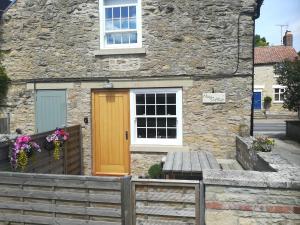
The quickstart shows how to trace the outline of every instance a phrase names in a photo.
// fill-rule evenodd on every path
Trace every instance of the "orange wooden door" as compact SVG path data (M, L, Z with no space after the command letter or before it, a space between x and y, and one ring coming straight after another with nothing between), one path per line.
M93 175L124 175L129 174L130 169L129 158L130 160L129 147L129 139L130 141L129 132L129 95L128 91L121 90L117 91L94 91L92 97L92 103L93 111L92 109L93 127Z

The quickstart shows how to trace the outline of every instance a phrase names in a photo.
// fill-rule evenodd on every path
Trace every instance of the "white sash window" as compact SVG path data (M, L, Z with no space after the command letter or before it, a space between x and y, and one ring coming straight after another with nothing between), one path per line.
M170 89L141 89L131 90L131 130L132 144L151 144L174 145L182 145L182 90L178 88L174 88Z

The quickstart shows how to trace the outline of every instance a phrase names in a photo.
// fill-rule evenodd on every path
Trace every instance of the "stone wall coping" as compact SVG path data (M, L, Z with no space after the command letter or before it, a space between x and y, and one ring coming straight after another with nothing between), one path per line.
M95 56L101 56L118 55L123 55L140 54L146 54L146 49L144 48L126 48L122 49L102 49L96 52L95 51Z
M226 171L214 170L203 170L203 180L204 184L209 185L231 186L242 187L272 188L295 189L300 189L300 179L299 172L293 171L289 172L270 172L248 171L238 171L230 170Z

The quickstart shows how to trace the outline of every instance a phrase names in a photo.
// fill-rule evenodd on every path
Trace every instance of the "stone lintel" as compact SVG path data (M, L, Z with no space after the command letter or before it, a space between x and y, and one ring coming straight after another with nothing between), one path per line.
M158 79L154 80L125 80L111 79L110 78L109 83L113 84L111 88L156 88L179 87L189 87L193 86L193 80L191 79L176 79L172 80L167 79L163 80ZM72 82L60 82L50 83L47 82L43 83L36 83L34 88L34 83L27 83L26 85L28 90L39 89L70 89L74 88L74 83ZM100 88L98 89L106 88L107 82L101 81L83 81L85 82L81 82L81 88L86 89L95 89Z
M74 87L74 83L63 83L57 82L59 83L35 83L37 84L31 83L27 83L26 86L27 90L39 89L43 90L44 89L72 89Z

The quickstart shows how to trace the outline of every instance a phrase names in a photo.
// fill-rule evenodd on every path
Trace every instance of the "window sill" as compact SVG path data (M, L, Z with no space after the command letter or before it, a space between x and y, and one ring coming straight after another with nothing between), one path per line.
M142 55L146 54L146 49L144 48L121 48L119 49L102 49L94 54L96 55L94 56L102 56L119 55L135 55L137 54Z
M184 146L178 145L180 146L164 145L165 146L159 145L131 145L130 148L131 153L165 153L177 151L187 151L190 149L186 146Z

